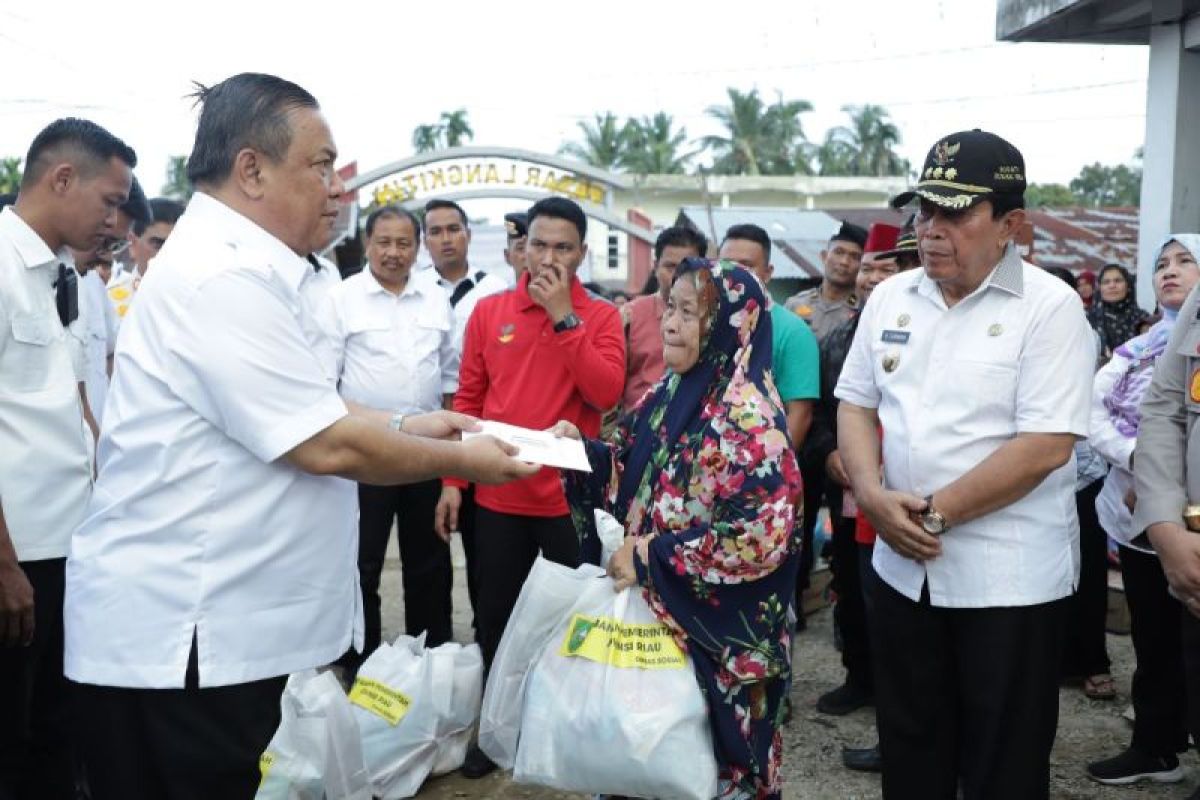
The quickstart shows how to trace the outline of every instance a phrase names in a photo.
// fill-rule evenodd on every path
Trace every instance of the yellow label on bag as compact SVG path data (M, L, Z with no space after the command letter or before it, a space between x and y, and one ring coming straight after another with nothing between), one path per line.
M367 678L359 677L349 694L349 701L364 709L381 717L394 727L407 713L412 701L407 695L380 682Z
M620 668L659 669L683 669L686 665L686 657L672 636L670 629L664 623L625 623L613 618L574 614L558 653L565 657L579 657Z
M260 789L262 784L266 779L275 761L275 755L269 751L264 751L259 760L260 778Z

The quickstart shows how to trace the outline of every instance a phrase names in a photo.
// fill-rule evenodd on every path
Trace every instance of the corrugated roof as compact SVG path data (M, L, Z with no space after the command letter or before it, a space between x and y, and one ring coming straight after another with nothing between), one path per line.
M1041 266L1058 266L1077 272L1085 269L1096 271L1108 263L1117 262L1135 272L1137 258L1138 208L1063 208L1032 210L1027 215L1035 230L1031 261Z

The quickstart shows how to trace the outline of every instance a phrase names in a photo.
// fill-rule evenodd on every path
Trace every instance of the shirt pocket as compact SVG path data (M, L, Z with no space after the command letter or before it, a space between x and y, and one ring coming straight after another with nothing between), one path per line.
M374 355L383 356L392 356L400 347L399 337L394 326L387 319L366 317L355 321L348 325L348 338Z
M3 371L6 386L21 391L30 391L44 388L49 378L51 353L50 346L55 340L56 333L50 320L42 316L29 314L13 316L10 323L12 342L5 357Z

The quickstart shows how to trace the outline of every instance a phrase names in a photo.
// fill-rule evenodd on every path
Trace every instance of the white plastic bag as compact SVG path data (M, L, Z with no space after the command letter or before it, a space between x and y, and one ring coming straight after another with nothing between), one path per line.
M489 672L480 717L478 738L479 746L496 764L505 769L513 769L522 723L526 677L537 658L583 594L591 593L595 598L612 597L611 581L605 580L604 570L591 564L574 569L547 560L538 555L511 614Z
M602 548L600 565L606 569L612 556L623 544L625 536L624 526L612 515L600 509L594 509L594 518L598 536Z
M513 779L570 791L671 799L709 800L717 795L718 783L706 705L688 658L673 639L668 628L657 620L637 587L613 594L610 581L600 581L604 593L586 590L567 618L561 618L550 641L541 648L527 682Z
M259 761L262 777L255 800L370 800L371 792L360 744L358 729L346 695L332 673L309 670L290 675L281 700L281 724Z
M375 793L386 800L397 800L415 795L429 775L447 772L461 767L479 706L482 683L482 659L477 645L465 646L449 643L427 651L422 637L400 636L393 645L383 644L361 665L350 697L361 734L364 756Z

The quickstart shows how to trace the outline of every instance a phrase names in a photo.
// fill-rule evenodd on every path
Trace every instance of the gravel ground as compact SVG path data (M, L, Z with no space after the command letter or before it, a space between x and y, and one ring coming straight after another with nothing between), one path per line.
M850 772L841 767L840 756L842 746L864 746L875 742L873 710L864 709L840 719L815 712L816 697L842 682L840 654L834 649L829 609L811 614L808 627L796 643L797 675L792 694L795 715L785 729L785 798L810 798L856 800L881 797L878 776ZM1121 715L1129 703L1129 683L1134 661L1129 637L1109 635L1108 646L1120 695L1116 701L1091 701L1077 688L1063 688L1060 694L1060 723L1051 765L1052 797L1056 800L1113 800L1131 798L1150 800L1183 800L1196 785L1196 758L1190 754L1183 759L1189 773L1183 782L1174 786L1104 787L1085 777L1084 764L1119 752L1129 743L1130 725ZM575 798L579 795L514 784L501 772L480 780L466 780L456 773L429 781L417 797L433 800L459 800L463 798L495 798L499 800ZM382 583L385 640L404 632L398 560L393 542ZM455 539L455 639L465 642L471 640L470 613L465 591L462 553Z

